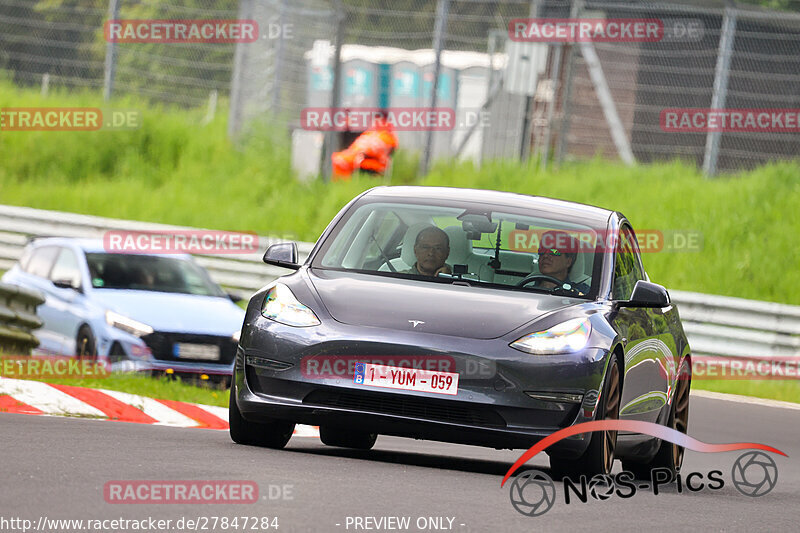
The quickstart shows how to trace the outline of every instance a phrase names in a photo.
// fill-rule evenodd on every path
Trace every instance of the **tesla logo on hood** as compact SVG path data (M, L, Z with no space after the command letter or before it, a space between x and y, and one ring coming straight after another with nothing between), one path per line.
M415 329L419 324L423 324L425 323L424 321L414 320L408 320L409 324L410 322Z

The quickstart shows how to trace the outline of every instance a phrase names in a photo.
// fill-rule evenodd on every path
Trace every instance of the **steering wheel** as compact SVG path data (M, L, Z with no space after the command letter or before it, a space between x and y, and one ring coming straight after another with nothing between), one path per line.
M554 289L563 288L564 283L568 283L551 276L540 274L533 274L527 276L520 281L515 285L518 287L522 287L526 285L535 280L539 279L551 282L556 284L556 288L555 286Z

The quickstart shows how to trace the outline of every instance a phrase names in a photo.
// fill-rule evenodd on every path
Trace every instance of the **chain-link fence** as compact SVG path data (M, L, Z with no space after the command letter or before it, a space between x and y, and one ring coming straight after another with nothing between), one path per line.
M750 168L770 160L796 157L800 143L798 128L726 128L669 127L664 118L667 109L797 110L800 92L800 15L714 1L657 3L592 0L397 0L387 5L368 0L4 0L0 6L0 71L22 86L84 88L196 108L221 99L228 106L230 135L246 134L247 124L263 123L293 138L295 167L302 173L317 174L333 151L350 141L354 135L305 130L300 120L304 108L448 108L455 111L455 125L446 131L400 131L400 149L419 153L423 160L469 158L478 161L538 157L543 163L603 155L628 161L650 162L678 157L693 161L709 173ZM246 42L108 42L103 25L109 20L252 20L258 23L258 36ZM509 39L510 22L528 18L577 20L660 20L664 35L656 41L570 42Z
M664 39L658 42L634 43L593 43L632 154L638 162L647 162L678 157L695 162L712 174L719 170L751 168L770 160L793 158L800 152L800 130L779 132L777 127L733 128L743 131L694 131L702 128L668 128L663 122L663 112L668 109L705 109L754 110L797 109L800 102L800 15L791 13L781 13L749 8L701 7L697 5L633 4L593 0L582 5L575 16L663 20L666 29ZM586 157L599 153L616 155L620 152L613 140L585 55L579 46L572 45L567 53L564 81L567 87L554 129L560 129L556 149L560 156Z
M238 0L211 1L191 0L173 0L154 2L142 2L130 0L4 0L0 5L0 68L9 72L12 79L20 85L42 85L45 91L50 87L106 89L113 95L134 94L151 100L189 106L204 105L212 94L225 95L229 93L235 44L227 44L143 42L108 44L104 32L104 23L111 19L141 19L164 20L199 19L236 19Z

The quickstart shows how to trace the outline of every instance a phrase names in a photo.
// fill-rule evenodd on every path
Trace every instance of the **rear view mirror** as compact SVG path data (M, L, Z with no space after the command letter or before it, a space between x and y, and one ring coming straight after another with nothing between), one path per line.
M619 302L619 306L627 307L663 308L670 305L670 298L668 292L663 286L646 281L638 280L634 288L630 300Z
M479 240L484 233L494 233L497 229L498 224L491 222L488 216L481 214L466 214L459 217L462 223L462 228L468 235L471 240Z
M298 249L295 242L285 242L271 245L264 254L263 261L268 264L285 268L296 270L300 268L298 261Z

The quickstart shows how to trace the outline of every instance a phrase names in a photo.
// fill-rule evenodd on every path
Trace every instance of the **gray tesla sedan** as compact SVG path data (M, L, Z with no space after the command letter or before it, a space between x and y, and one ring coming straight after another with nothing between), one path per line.
M378 187L355 198L331 222L304 263L299 265L295 243L273 244L265 253L264 262L296 271L262 288L249 302L236 359L230 404L230 435L235 442L278 448L286 446L296 423L319 425L323 444L369 450L381 434L503 448L527 448L561 428L586 421L617 418L658 423L687 432L691 367L689 347L676 309L664 287L651 283L643 267L635 231L622 213L570 202L494 191L424 187ZM552 467L557 472L609 473L616 458L633 472L647 472L654 466L679 470L684 449L649 436L608 431L575 435L548 448Z

